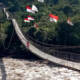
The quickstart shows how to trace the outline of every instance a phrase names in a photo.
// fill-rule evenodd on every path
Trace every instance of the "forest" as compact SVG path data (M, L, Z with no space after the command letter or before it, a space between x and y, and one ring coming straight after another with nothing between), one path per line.
M13 17L17 19L18 23L19 24L21 29L25 35L26 36L27 34L32 37L32 38L36 40L44 43L46 44L65 45L71 46L76 45L80 45L80 0L44 0L44 3L41 3L36 0L0 0L0 2L4 4L7 8L7 10L11 13ZM11 34L13 30L13 28L11 22L6 20L5 14L4 16L2 9L1 11L0 9L0 29L1 27L0 32L0 45L2 45L2 41L7 43L4 45L7 45L9 40L11 36ZM26 6L28 5L32 6L33 4L36 5L39 10L39 12L34 14L30 13L29 14L26 10ZM51 22L49 20L49 16L47 16L51 13L52 13L58 16L59 18L59 19L57 23ZM11 48L12 46L15 50L15 46L16 47L24 48L20 43L17 37L15 37L15 40L13 40L14 44L12 44ZM30 15L34 17L35 19L36 20L29 23L24 23L24 18L25 18L29 15ZM68 17L69 17L74 25L72 26L67 23L67 21ZM35 24L33 23L37 23L39 27L37 30L35 27L31 27ZM14 35L16 36L16 34Z

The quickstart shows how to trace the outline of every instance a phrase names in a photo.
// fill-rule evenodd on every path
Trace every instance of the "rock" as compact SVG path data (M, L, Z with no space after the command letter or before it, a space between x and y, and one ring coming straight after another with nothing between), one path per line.
M4 58L1 60L0 61L0 70L1 68L0 73L0 80L2 80L3 75L5 76L6 80L80 80L80 73L76 71L68 69L68 68L61 67L50 64L48 64L43 61L38 62L40 61L39 60L37 61L20 60L20 59L5 58Z

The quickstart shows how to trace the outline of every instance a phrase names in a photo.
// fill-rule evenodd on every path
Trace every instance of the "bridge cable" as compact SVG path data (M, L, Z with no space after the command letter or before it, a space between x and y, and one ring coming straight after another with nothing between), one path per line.
M12 34L7 47L5 45L5 41L2 40L2 44L4 49L7 50L10 48L11 44L14 34L14 30L13 28Z

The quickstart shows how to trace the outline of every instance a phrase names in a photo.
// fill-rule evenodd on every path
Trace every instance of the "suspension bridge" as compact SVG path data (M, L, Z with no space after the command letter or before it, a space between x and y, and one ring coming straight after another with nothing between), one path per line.
M34 42L32 43L28 38L25 37L25 35L22 32L19 26L19 24L17 22L15 18L11 18L7 10L6 10L6 8L2 8L6 16L7 20L10 20L12 23L16 33L19 39L25 47L27 49L32 52L33 54L37 55L39 57L52 62L54 63L60 64L60 65L67 66L67 67L74 68L74 69L77 69L80 70L80 61L73 61L73 60L70 60L71 59L67 60L68 58L67 57L69 56L66 55L66 57L67 59L60 58L50 54L49 53L42 50L41 48L39 48L37 46L35 46L36 43L34 43ZM52 52L53 54L57 54L57 53L62 54L63 53L63 54L67 54L68 53L69 54L69 52L64 52L64 51L62 52L62 51L57 51L55 50ZM71 55L75 55L76 57L79 57L80 55L75 53L70 53ZM53 48L56 47L56 48L59 47L60 48L61 46L55 46L54 44ZM29 42L29 47L27 46L27 44ZM63 48L67 48L65 46L62 46ZM74 49L76 46L73 46ZM79 48L80 46L78 46ZM70 49L71 47L69 47ZM34 44L33 44L34 43Z

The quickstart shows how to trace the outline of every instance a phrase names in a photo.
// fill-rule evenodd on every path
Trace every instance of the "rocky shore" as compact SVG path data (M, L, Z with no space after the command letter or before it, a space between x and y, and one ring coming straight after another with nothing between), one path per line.
M49 62L41 60L36 61L35 59L35 61L31 60L30 61L28 60L19 59L7 58L4 58L0 59L0 80L80 80L80 73L76 71L70 69L55 65L56 64L49 64Z

